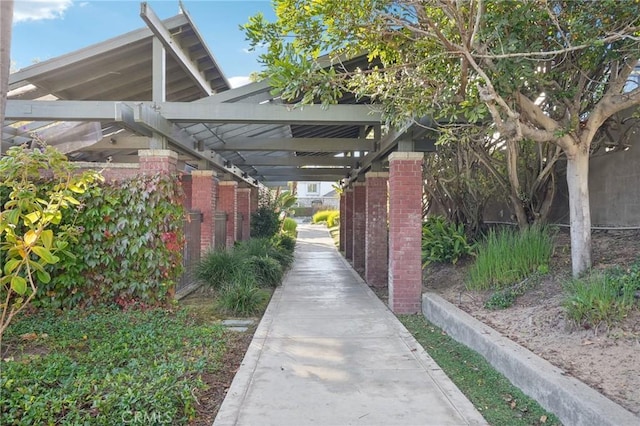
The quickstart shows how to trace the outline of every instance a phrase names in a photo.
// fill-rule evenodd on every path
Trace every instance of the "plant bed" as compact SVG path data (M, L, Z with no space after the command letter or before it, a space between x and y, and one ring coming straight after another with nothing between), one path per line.
M219 324L225 316L216 306L215 295L198 293L180 302L180 308L124 311L118 308L97 308L60 313L46 312L32 313L21 318L8 330L2 349L0 384L3 402L0 411L0 424L78 424L87 422L93 424L170 424L211 425L254 334L256 326L250 326L246 332L228 331ZM255 316L261 316L269 300Z
M493 291L470 291L464 286L471 260L454 265L430 264L424 271L424 290L437 293L447 300L481 321L590 386L637 415L640 414L640 314L636 308L619 322L611 325L601 324L597 327L584 324L579 326L569 318L563 306L566 284L571 274L569 238L567 231L561 230L555 237L555 247L548 273L536 278L535 282L521 295L517 296L511 307L504 309L490 309L485 305L492 295ZM624 270L630 267L637 259L640 252L640 231L593 231L593 254L594 270L603 271L616 266Z

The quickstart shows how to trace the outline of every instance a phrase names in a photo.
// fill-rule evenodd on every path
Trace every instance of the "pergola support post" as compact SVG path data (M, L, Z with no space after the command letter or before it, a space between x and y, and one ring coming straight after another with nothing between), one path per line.
M381 288L387 286L388 282L388 265L389 261L388 246L388 214L387 210L388 198L388 187L389 173L385 172L369 172L366 175L366 217L365 221L366 225L365 236L365 280L370 286Z
M226 242L225 246L228 248L233 247L236 240L238 204L238 182L234 181L221 181L219 184L219 211L223 211L227 213L226 232Z
M353 267L359 274L363 275L365 270L365 257L366 205L366 188L364 182L356 182L353 186L353 260Z
M353 188L346 188L344 192L345 198L345 215L344 213L345 231L344 237L345 245L344 249L345 253L345 258L349 260L353 259Z
M339 251L343 253L345 252L346 242L345 244L346 238L346 194L344 191L340 194L339 203L340 218L339 229Z
M421 309L422 277L421 258L421 237L423 176L422 171L423 153L413 152L394 152L389 157L390 172L389 177L389 221L390 225L389 234L389 305L392 311L399 314L419 313Z
M201 253L205 253L211 250L215 247L215 219L216 203L218 188L218 180L214 171L210 170L196 170L191 172L191 209L199 211L202 215L201 230L201 239L200 243Z

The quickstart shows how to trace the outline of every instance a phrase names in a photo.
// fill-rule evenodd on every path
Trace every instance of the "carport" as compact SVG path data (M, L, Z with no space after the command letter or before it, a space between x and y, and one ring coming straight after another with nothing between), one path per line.
M105 168L107 176L115 179L138 173L165 172L183 174L188 208L201 213L200 248L206 250L215 246L215 213L226 212L226 244L248 236L250 213L256 209L258 187L284 185L289 181L330 181L342 184L340 249L371 286L389 286L389 305L397 313L420 311L421 277L422 155L432 144L426 131L408 125L402 130L387 130L374 106L359 102L352 96L345 96L337 106L291 105L273 95L267 80L232 89L187 11L163 21L143 2L139 13L146 27L65 55L27 67L10 75L6 117L2 127L2 152L15 145L32 144L39 138L54 146L85 167ZM352 68L367 65L360 57L340 64Z

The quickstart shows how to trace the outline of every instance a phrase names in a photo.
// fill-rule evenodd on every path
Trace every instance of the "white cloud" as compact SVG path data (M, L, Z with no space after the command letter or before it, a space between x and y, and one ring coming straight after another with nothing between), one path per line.
M230 84L232 88L240 87L248 84L252 82L250 76L235 76L233 77L228 78L229 84Z
M14 2L14 12L13 19L14 23L29 21L33 21L51 19L58 19L63 17L65 11L72 5L73 1L71 0L19 0Z

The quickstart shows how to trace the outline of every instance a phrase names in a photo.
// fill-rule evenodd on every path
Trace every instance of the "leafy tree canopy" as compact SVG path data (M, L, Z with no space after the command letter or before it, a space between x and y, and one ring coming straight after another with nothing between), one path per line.
M554 143L561 148L568 161L567 181L569 186L574 274L579 274L590 266L590 219L588 193L588 156L596 133L612 115L640 104L640 87L630 87L627 82L640 56L640 0L522 0L488 1L400 0L273 0L277 21L268 23L261 14L252 17L244 27L252 45L267 48L261 59L266 66L263 75L286 100L334 103L347 91L378 103L389 123L398 125L427 115L444 122L491 122L510 145L523 140ZM366 54L366 66L354 67L346 60ZM515 157L508 154L508 161L515 162Z

